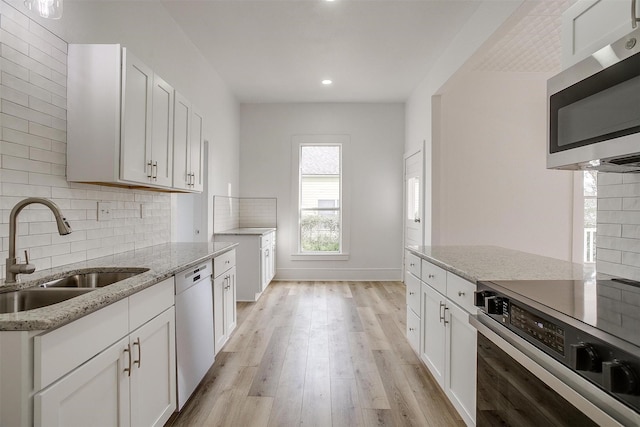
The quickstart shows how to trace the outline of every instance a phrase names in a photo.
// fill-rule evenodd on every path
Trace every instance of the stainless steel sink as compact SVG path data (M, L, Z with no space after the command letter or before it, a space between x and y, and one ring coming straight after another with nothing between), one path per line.
M142 273L149 270L141 267L137 269L128 269L125 271L112 272L108 271L97 271L89 270L65 277L53 280L40 285L40 288L89 288L93 289L103 287L126 279Z
M10 292L0 293L0 314L7 313L12 313L24 311L52 305L92 291L94 289L88 288L77 289L67 288L54 288L48 289L37 287Z

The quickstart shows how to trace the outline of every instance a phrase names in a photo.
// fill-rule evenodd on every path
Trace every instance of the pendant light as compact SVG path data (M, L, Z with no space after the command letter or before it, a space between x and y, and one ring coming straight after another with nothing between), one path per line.
M62 17L63 5L63 0L25 0L24 3L29 10L37 12L41 17L51 19L59 19Z

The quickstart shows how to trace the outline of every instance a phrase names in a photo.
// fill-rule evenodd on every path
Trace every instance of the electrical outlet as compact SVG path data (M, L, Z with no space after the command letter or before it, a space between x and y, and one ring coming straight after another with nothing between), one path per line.
M97 219L99 221L107 221L112 219L111 206L111 204L107 202L98 202L98 206Z

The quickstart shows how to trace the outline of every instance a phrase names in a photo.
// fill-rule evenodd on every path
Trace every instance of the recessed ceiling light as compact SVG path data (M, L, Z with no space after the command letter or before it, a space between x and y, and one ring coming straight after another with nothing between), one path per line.
M324 79L323 81L322 79L322 84L325 85L331 85L333 83L332 80L328 79ZM331 0L326 0L329 1Z

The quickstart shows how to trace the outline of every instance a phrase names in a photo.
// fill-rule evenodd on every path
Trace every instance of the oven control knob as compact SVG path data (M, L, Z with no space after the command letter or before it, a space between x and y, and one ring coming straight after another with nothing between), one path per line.
M626 363L615 360L613 361L603 363L603 386L608 390L614 393L627 394L637 394L640 389L638 376L630 366Z
M474 305L477 307L484 307L485 305L485 299L489 297L494 295L494 293L489 291L475 291L474 294Z
M571 345L571 353L572 367L577 370L581 371L600 372L602 371L602 361L594 347L592 345L584 343Z
M485 309L486 313L490 314L501 315L503 314L503 310L502 299L501 297L494 296L490 296L485 298Z

